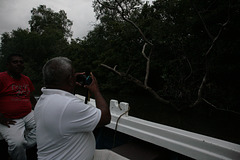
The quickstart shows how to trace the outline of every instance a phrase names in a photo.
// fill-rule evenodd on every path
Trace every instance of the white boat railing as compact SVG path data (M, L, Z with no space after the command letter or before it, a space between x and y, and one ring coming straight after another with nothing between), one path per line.
M195 133L172 127L148 121L131 116L129 116L127 112L129 109L129 104L124 102L118 103L118 100L110 100L110 108L112 117L111 122L107 127L112 129L116 129L120 132L132 136L159 146L178 153L195 159L204 160L220 160L218 159L227 160L240 160L240 145L211 137ZM95 100L91 98L89 104L95 106ZM85 97L77 95L81 100Z

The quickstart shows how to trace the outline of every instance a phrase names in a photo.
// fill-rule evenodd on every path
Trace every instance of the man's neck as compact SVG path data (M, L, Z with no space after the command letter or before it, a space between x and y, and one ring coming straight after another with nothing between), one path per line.
M19 79L21 78L21 74L15 74L8 71L6 72L14 79L20 80Z
M73 93L72 89L68 86L63 86L57 85L59 86L53 85L47 85L46 88L49 89L57 89L65 91L73 94Z

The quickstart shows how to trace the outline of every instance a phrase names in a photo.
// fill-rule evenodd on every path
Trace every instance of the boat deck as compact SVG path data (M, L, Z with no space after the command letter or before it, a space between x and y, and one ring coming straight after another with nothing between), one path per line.
M193 159L180 154L161 147L153 144L128 135L120 132L116 132L113 130L107 127L102 127L104 128L96 129L94 132L96 139L97 149L109 149L129 159L134 160L171 160L175 159L180 160L193 160Z

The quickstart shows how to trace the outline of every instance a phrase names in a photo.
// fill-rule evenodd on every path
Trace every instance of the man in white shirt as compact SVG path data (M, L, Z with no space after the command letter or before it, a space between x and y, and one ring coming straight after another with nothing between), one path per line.
M85 103L73 95L75 86L80 84L76 82L75 73L70 60L65 57L57 57L48 61L43 68L43 78L45 87L42 88L42 93L35 107L34 116L35 116L38 153L38 159L53 160L91 160L94 158L95 148L95 139L92 132L96 127L103 126L110 123L111 117L108 105L99 91L98 84L96 79L91 73L92 83L84 86L89 90L94 97L96 102L96 107L93 107Z

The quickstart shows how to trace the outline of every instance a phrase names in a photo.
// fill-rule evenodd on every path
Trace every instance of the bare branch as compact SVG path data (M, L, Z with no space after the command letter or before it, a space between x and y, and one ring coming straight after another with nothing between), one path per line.
M184 80L185 81L191 76L192 72L192 67L190 62L186 56L185 59L186 59L190 69L190 73L189 74Z
M209 36L209 37L212 41L211 45L206 53L202 55L207 56L209 54L215 44L215 43L218 39L222 32L224 28L228 23L230 19L230 14L228 10L228 18L225 23L221 25L221 27L218 32L218 33L214 38L213 36L209 31L204 20L203 19L203 18L198 10L194 4L195 3L192 3L197 12L198 16L199 16L206 31ZM191 107L195 106L203 100L202 94L206 83L207 73L205 73L204 78L203 76L202 82L199 88L198 93L198 97L197 99ZM230 2L229 4L229 10L230 8ZM210 104L209 102L208 104Z
M120 76L126 80L133 82L137 85L151 93L155 98L164 104L165 104L169 105L173 107L177 110L179 111L179 108L178 108L173 104L171 102L160 97L152 88L145 85L140 81L132 76L132 75L124 73L125 72L120 72L115 69L117 68L113 68L105 64L102 64L100 65L112 71Z
M198 98L197 99L191 107L193 107L200 103L202 99L202 97L203 89L206 83L207 73L206 73L203 78L202 81L202 82L198 90Z
M125 12L125 11L123 7L122 6L122 2L120 2L116 0L115 2L116 2L118 7L113 7L107 6L102 3L98 0L97 1L98 3L109 9L113 10L117 10L117 11L125 21L133 25L138 31L140 33L142 37L145 42L142 49L142 53L143 57L147 60L146 65L146 70L144 84L145 87L148 87L147 82L148 84L148 80L150 68L150 58L152 53L152 47L151 49L151 50L148 56L145 54L145 50L148 43L151 47L154 45L145 37L145 36L139 27L132 21L127 18L126 19ZM115 68L112 70L116 72L115 73L119 74L120 73L116 71ZM129 72L129 70L125 73L125 74ZM104 66L109 69L111 68Z
M147 86L149 74L150 66L150 58L152 50L150 52L149 56L147 57L145 53L145 49L147 44L146 42L143 47L142 52L143 57L147 60L146 65L146 72L145 76L144 85Z
M217 39L218 39L224 28L228 23L229 21L229 17L226 22L222 25L221 26L221 27L217 35L216 36L213 40L211 45L208 50L205 54L207 56L210 52L214 45Z
M146 64L146 68L145 81L144 82L145 86L147 86L148 80L150 69L150 59L152 52L152 48L151 50L148 57L146 58L147 60ZM145 53L144 55L146 56Z
M140 81L129 74L123 73L125 72L120 72L116 70L116 67L113 68L105 64L102 64L100 65L112 71L125 79L133 82L139 86L146 89L146 86Z
M201 99L209 105L213 107L214 109L219 110L226 112L230 112L235 114L240 115L240 113L238 112L237 112L231 110L225 109L221 109L217 107L205 99L203 98Z
M145 51L145 50L147 43L145 43L142 49L142 55L148 60L150 59L146 56Z
M127 18L123 15L121 13L122 18L126 21L133 25L138 31L141 35L143 39L143 40L152 46L154 45L145 37L145 36L140 28L132 21Z
M210 32L205 22L205 21L202 16L200 12L197 8L193 2L192 3L192 4L196 11L200 19L201 20L205 30L209 37L212 41L211 45L205 54L202 54L206 56L210 53L210 52L215 44L216 41L219 37L222 32L222 31L224 28L228 23L230 19L230 14L228 11L228 18L224 24L222 24L220 29L219 30L218 34L214 37ZM229 9L230 7L230 2L229 4Z
M126 18L124 9L121 5L121 2L116 1L118 0L114 1L118 4L118 7L113 7L105 5L98 0L97 1L98 3L107 8L112 10L116 10L120 15L123 19L124 20L134 26L138 31L141 35L141 36L145 42L151 45L152 47L153 45L145 36L142 31L134 22L127 18ZM118 9L121 8L121 10Z
M142 53L143 57L147 60L146 65L146 71L144 83L134 77L128 73L129 69L126 73L117 71L116 68L116 66L113 68L107 65L103 64L100 65L112 71L120 76L126 80L130 81L143 88L149 92L158 100L164 104L166 104L172 106L177 110L179 111L179 108L178 108L173 104L169 101L164 99L157 94L152 88L147 85L149 75L150 67L150 59L152 52L153 48L153 44L147 39L140 28L132 21L127 18L126 19L124 8L122 7L120 2L116 1L115 1L118 5L118 7L113 7L107 6L102 3L98 0L97 1L98 3L102 5L103 5L109 9L113 9L117 10L117 11L125 21L133 25L138 31L141 35L143 39L145 42L144 46L143 44ZM151 47L150 52L148 55L148 57L145 53L145 50L148 43ZM121 10L118 9L120 8Z
M209 38L213 40L215 38L213 36L208 29L204 19L200 13L200 11L198 11L198 10L194 3L192 1L192 4L196 11L200 19L201 20L205 30L209 37Z

